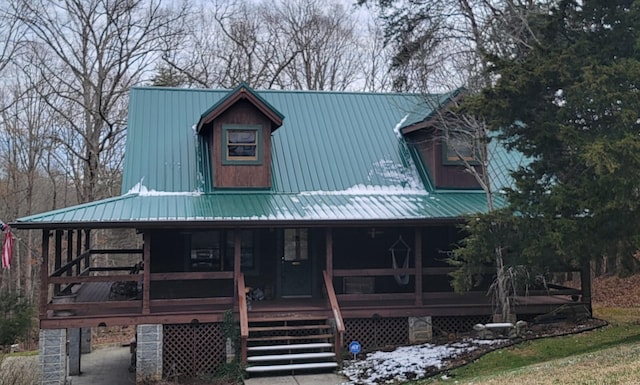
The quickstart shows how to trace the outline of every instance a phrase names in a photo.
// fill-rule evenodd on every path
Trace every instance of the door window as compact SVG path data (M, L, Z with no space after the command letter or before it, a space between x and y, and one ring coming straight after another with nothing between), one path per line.
M308 229L284 229L284 261L300 261L308 259Z

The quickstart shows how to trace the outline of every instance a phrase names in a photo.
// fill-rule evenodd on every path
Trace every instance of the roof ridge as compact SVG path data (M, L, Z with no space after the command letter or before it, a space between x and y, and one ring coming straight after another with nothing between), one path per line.
M392 96L410 96L412 97L422 95L433 97L434 96L444 96L449 95L456 90L437 93L405 92L377 91L361 91L349 90L345 91L329 90L289 90L263 89L251 88L257 93L279 93L302 94L306 93L311 94L325 94L348 95L352 94L357 95L374 95L383 96L387 95ZM228 89L226 88L187 88L177 87L155 86L133 86L131 90L156 90L166 92L166 91L187 92L216 92L227 93L234 90L235 88Z

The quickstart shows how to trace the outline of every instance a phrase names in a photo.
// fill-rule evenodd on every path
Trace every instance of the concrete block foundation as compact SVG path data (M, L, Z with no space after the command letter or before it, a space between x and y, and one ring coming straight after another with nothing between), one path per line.
M143 383L146 381L158 381L162 379L162 374L163 364L162 360L163 338L163 324L146 324L137 326L137 339L136 362L136 383Z
M432 320L430 316L426 316L422 317L408 317L409 327L409 343L411 344L422 343L431 341L433 336L432 327Z
M39 335L39 361L42 374L41 385L66 385L68 374L67 349L67 329L41 329Z

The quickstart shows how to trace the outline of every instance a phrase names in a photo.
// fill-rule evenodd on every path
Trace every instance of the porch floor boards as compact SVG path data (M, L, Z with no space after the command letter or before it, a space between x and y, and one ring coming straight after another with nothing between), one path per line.
M188 304L168 306L151 306L150 314L142 314L141 300L134 301L114 298L110 294L111 282L92 282L82 284L77 293L76 302L110 303L110 307L89 306L74 310L74 316L55 316L49 311L48 320L75 320L92 319L94 323L99 319L117 318L134 324L144 317L146 321L155 317L162 323L189 322L193 319L199 319L201 323L222 318L222 314L234 305L228 304ZM482 293L460 295L453 293L449 296L430 297L428 293L424 293L422 306L417 306L414 299L385 299L373 301L359 300L340 300L340 307L343 318L369 317L377 313L384 316L402 316L418 314L447 315L461 315L491 312L491 298ZM302 298L289 298L258 301L252 301L249 313L250 319L268 318L301 319L330 315L331 312L326 299ZM515 298L518 313L532 313L565 304L581 304L574 301L568 296L528 296Z

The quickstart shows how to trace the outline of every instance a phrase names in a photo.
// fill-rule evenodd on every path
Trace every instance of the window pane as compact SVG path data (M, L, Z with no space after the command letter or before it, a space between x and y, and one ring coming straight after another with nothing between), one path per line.
M447 144L447 159L452 160L466 159L467 160L474 159L474 146L472 142L472 137L467 135L459 134L450 134Z
M228 143L241 143L256 144L256 137L257 131L228 131Z
M293 261L308 260L308 234L307 229L285 229L284 234L284 261Z
M256 157L256 146L230 146L232 145L228 146L228 156L231 157Z
M254 268L255 260L254 230L241 230L241 268L251 269ZM235 230L228 231L226 240L227 244L226 256L231 258L231 267L234 256Z

